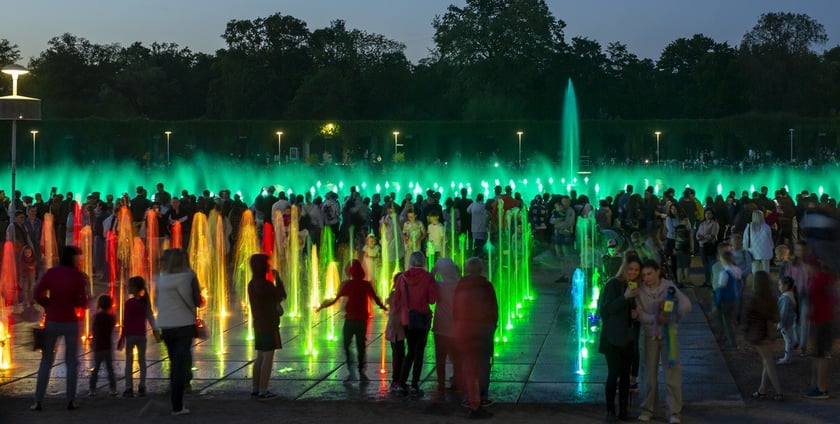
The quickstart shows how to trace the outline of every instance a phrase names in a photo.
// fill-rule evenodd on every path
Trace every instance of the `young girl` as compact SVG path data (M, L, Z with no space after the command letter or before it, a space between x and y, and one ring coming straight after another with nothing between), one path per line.
M390 392L395 393L399 392L400 388L400 375L403 363L406 355L405 332L401 319L402 311L402 305L395 301L395 292L396 284L402 274L403 273L399 273L393 277L392 286L390 294L386 301L388 305L388 317L385 334L386 340L390 341L392 361L392 378L390 386Z
M402 232L404 241L406 247L405 264L405 269L410 268L408 260L410 253L417 252L422 250L422 242L426 237L425 229L422 222L416 220L416 215L413 210L409 210L407 214L408 219L403 226Z
M778 299L778 305L780 320L777 325L777 328L781 333L785 342L785 353L784 357L778 360L776 364L788 364L792 362L792 352L798 343L794 329L797 316L797 302L794 290L794 280L790 277L783 276L779 281L779 285L780 295Z
M365 280L373 282L373 281L377 281L377 274L380 267L381 253L381 248L377 241L376 237L373 234L369 234L366 240L366 244L363 249L363 265L365 273Z
M428 240L432 251L427 250L428 256L434 259L441 258L444 252L445 238L445 228L440 222L440 218L435 211L429 214L428 219L429 222L427 230L428 234Z
M146 396L146 359L145 355L147 346L146 331L146 322L148 321L156 340L158 340L154 316L151 309L151 305L146 294L145 280L139 276L135 276L128 279L129 299L125 302L122 332L118 344L118 349L125 347L125 386L124 397L134 397L133 380L134 350L136 346L138 354L137 358L140 374L140 380L138 388L138 396Z
M100 367L104 362L107 372L111 397L117 395L115 374L113 368L113 348L112 335L115 325L115 318L110 312L112 304L111 296L103 295L98 298L97 305L97 312L93 320L94 366L90 378L90 386L89 396L95 396L98 376Z
M36 279L36 273L38 264L38 260L32 247L26 245L21 252L20 263L20 273L19 277L20 285L20 298L25 307L31 307L33 304L33 291Z

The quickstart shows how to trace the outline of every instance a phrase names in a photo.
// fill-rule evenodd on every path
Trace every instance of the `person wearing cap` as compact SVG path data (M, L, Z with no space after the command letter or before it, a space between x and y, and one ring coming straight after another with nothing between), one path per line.
M350 382L358 380L364 383L369 382L369 378L365 375L366 361L366 335L370 317L367 300L371 299L385 312L387 308L375 292L371 282L364 280L365 273L360 260L353 260L347 271L352 279L342 282L338 293L334 299L327 299L316 308L316 312L333 305L342 297L346 297L347 301L345 305L345 320L343 328L343 345L347 363L348 375L344 382ZM353 338L355 338L358 363L358 376L352 366L352 360L350 345Z
M609 239L606 252L602 257L601 266L602 266L601 273L601 279L604 281L616 276L623 261L623 257L622 253L618 251L618 243L616 239Z

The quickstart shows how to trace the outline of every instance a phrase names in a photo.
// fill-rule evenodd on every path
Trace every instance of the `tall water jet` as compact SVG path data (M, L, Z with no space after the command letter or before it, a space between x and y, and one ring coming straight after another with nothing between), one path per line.
M579 163L579 150L580 140L578 111L574 87L571 78L569 78L563 104L562 127L561 148L562 162L563 166L561 168L566 175L565 177L569 184L574 185L577 175Z
M292 310L295 316L303 312L300 306L300 299L304 298L302 291L301 278L301 270L300 255L302 246L299 231L298 220L299 222L300 208L297 206L291 206L291 219L288 231L288 245L287 254L289 282L288 289L292 294ZM306 308L306 313L311 314L310 308Z
M159 224L159 212L154 208L150 208L146 213L146 219L145 223L146 233L146 272L147 292L149 293L151 304L154 305L154 297L156 281L159 270L159 263L161 248L161 242Z
M76 246L82 251L80 266L81 270L88 278L89 287L88 288L88 294L91 299L95 298L93 274L93 239L91 225L86 225L79 231ZM82 336L84 340L92 340L91 313L91 309L89 307L85 309L85 324Z
M304 336L306 341L304 354L313 356L317 356L317 350L315 346L313 330L314 320L315 315L310 311L320 305L319 293L320 279L320 272L318 252L317 246L313 245L311 248L311 253L309 257L309 283L307 287L309 291L309 307L307 312L304 316L304 322L303 326Z
M228 314L229 297L228 280L226 270L227 235L224 218L220 212L212 210L208 219L208 226L210 230L210 238L212 242L210 247L210 277L207 287L210 293L208 304L209 310L212 317L210 321L210 340L216 351L220 355L225 353L225 344L224 339Z
M238 300L243 311L249 322L252 322L250 303L247 293L247 286L250 274L250 258L254 255L260 252L256 233L256 229L253 214L250 210L246 209L242 214L236 245L234 251L234 256L232 276L234 288L233 292ZM253 340L253 325L248 325L248 329L247 340Z
M572 276L572 300L574 312L574 321L575 335L577 346L577 367L576 372L579 376L585 374L585 361L588 357L588 350L586 346L587 341L584 334L586 326L585 286L584 275L583 271L577 267Z
M5 241L3 248L3 256L2 263L3 267L0 271L0 369L7 369L11 367L12 360L11 360L13 340L12 341L13 315L13 309L18 293L18 281L16 269L16 258L14 250L14 244L10 241Z
M189 243L188 248L190 265L195 274L201 288L202 294L207 306L209 303L208 295L209 297L208 287L210 287L212 275L211 268L211 259L210 255L212 247L209 237L209 232L207 216L201 212L197 212L193 216ZM207 315L207 308L205 307L201 313Z
M130 276L139 274L133 274L133 250L137 250L135 245L134 247L132 220L130 210L124 206L117 211L116 239L117 276L118 286L118 292L116 297L118 297L119 318L118 322L122 323L124 316L123 306L127 297L126 288L127 281Z
M54 219L52 213L46 213L44 216L40 245L42 258L44 269L50 269L58 263L58 252L54 226Z

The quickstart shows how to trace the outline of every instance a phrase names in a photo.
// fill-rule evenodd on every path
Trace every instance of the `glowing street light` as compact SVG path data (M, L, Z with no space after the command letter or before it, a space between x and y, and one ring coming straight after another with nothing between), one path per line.
M392 133L394 137L394 152L395 150L394 157L394 161L396 161L398 151L398 147L401 147L405 145L398 143L398 137L400 133L399 131L395 131Z
M790 162L792 163L794 159L793 151L794 133L795 129L790 127L789 131L790 135Z
M281 149L282 143L282 138L283 132L279 130L276 134L278 138L278 164L282 163L282 147Z
M165 131L164 134L166 135L167 145L167 166L171 165L170 156L170 137L172 133L172 131Z
M521 169L522 165L522 137L524 133L523 131L517 131L518 139L518 145L519 149L518 150L518 165Z
M35 169L36 148L36 135L37 135L39 131L37 130L31 130L30 132L32 135L32 168Z
M660 136L662 133L661 131L657 131L654 133L656 137L656 143L657 147L656 147L657 167L660 163Z
M2 68L2 73L12 76L12 95L0 97L0 120L12 120L11 143L11 193L14 194L16 187L16 141L17 136L16 123L19 120L41 120L40 99L21 96L18 95L17 84L19 76L29 73L27 69L19 65L12 64ZM9 208L10 223L14 221L15 207L16 202L12 201ZM11 231L11 241L14 241L15 231Z

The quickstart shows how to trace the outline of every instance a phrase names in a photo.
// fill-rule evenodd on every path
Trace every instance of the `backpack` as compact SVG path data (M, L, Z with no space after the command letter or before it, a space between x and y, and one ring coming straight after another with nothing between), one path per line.
M719 306L721 302L728 301L733 301L737 300L739 290L737 289L741 282L728 270L726 271L727 277L727 286L719 287L714 291L713 301L715 306Z

